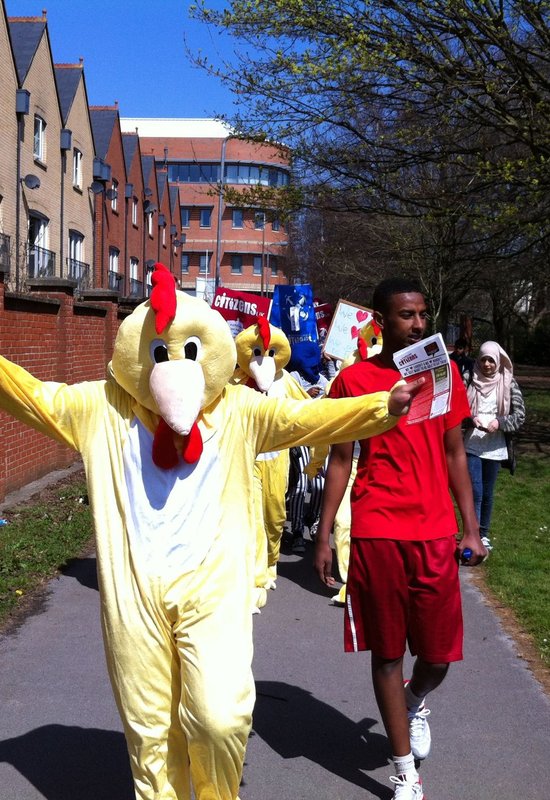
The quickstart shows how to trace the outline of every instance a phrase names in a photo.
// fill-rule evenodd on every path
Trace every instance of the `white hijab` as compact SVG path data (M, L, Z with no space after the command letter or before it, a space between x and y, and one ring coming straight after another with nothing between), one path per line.
M501 416L508 415L510 408L510 390L513 373L513 367L510 358L497 342L487 341L481 345L473 370L473 377L467 391L472 417L477 415L478 401L479 395L488 396L496 387L497 393L497 413ZM481 368L481 359L488 356L493 359L497 368L494 374L489 377L484 375Z

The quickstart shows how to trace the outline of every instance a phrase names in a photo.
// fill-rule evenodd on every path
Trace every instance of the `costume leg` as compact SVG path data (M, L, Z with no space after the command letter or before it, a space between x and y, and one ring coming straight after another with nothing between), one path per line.
M354 482L357 470L357 458L353 458L350 476L343 498L334 519L333 535L339 574L343 584L336 598L338 602L344 603L345 599L347 576L349 563L350 545L351 511L350 496L351 492L351 488Z
M118 578L118 596L102 606L102 616L109 671L115 697L124 727L137 800L190 800L190 782L187 740L178 721L178 708L180 697L180 674L179 661L168 620L158 610L160 605L152 590L149 596L144 596L143 584L139 589L131 578L124 581L121 573Z
M253 577L253 605L258 609L265 605L267 598L267 587L269 583L268 568L268 549L266 533L266 521L264 517L265 506L264 499L266 487L266 461L258 460L254 465L253 487L254 491L255 526L255 538L253 550L251 557L253 561L252 571Z
M276 577L276 568L279 558L283 527L286 517L285 495L288 480L289 458L287 451L282 451L275 459L265 462L267 475L264 481L263 502L263 509L265 525L267 536L267 557L268 573L271 585Z
M246 565L237 542L233 549L227 543L221 547L221 536L190 582L180 579L166 595L170 616L176 616L173 632L181 663L181 701L179 709L179 720L187 738L192 782L196 800L237 800L255 696L251 667L252 655L252 618L250 612Z

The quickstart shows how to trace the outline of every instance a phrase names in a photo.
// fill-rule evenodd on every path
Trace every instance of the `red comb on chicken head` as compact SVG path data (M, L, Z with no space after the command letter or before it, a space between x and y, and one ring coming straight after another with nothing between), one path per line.
M202 452L202 436L197 423L202 409L210 405L220 394L233 373L236 358L235 347L228 325L218 312L212 309L203 301L176 291L174 277L163 264L156 264L152 279L153 288L150 300L140 305L121 324L115 343L111 368L116 381L143 407L159 417L153 444L153 458L155 465L167 469L177 465L180 455L188 463L196 463Z

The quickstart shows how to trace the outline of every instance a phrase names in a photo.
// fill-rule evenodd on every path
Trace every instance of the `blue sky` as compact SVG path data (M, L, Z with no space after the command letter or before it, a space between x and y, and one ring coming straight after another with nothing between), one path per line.
M207 117L225 113L230 115L233 107L231 93L217 81L191 65L185 53L184 33L192 50L201 50L206 54L231 56L233 41L188 18L189 0L54 0L5 0L8 16L41 16L43 7L47 9L48 29L55 63L77 63L80 56L84 57L84 69L90 105L110 105L118 99L121 117ZM223 8L224 0L211 0L209 7Z

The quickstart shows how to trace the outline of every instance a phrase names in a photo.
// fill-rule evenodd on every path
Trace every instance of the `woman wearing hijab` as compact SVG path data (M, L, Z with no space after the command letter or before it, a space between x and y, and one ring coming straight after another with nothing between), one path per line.
M501 463L509 459L507 439L522 426L525 418L525 406L519 386L514 378L511 360L505 351L495 341L488 341L482 344L474 366L472 379L467 389L467 393L471 412L471 427L466 431L464 444L467 456L469 473L471 478L476 512L480 525L480 534L486 549L492 549L489 532L493 503L494 488Z

